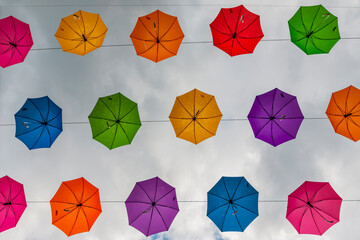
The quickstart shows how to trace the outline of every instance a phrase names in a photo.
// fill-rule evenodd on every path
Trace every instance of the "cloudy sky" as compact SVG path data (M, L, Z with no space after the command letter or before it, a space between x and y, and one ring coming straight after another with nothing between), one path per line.
M152 123L145 121L131 144L111 151L93 139L89 124L64 124L62 133L50 149L29 150L22 142L15 138L15 126L0 126L0 176L7 175L24 184L27 201L49 201L63 181L84 177L100 189L101 201L124 201L136 182L157 176L175 187L179 201L206 201L206 192L223 176L243 176L258 190L260 201L287 200L288 195L306 180L329 182L344 200L360 200L359 145L344 137L335 134L329 121L304 119L296 139L275 148L255 138L248 121L221 121L216 136L196 145L176 138L170 122ZM359 88L360 40L343 39L338 42L328 55L308 56L289 41L261 41L253 54L232 58L211 44L182 44L176 57L156 63L137 56L133 47L103 47L85 56L80 56L56 50L30 51L24 63L0 70L0 124L14 123L14 115L28 98L48 96L63 109L63 122L85 122L98 98L119 92L138 103L141 120L167 120L176 97L195 88L215 96L224 119L246 118L255 97L276 87L297 97L304 116L324 118L331 93L352 85ZM222 7L229 7L243 4L251 11L261 16L264 39L289 39L288 21L304 1L274 0L270 2L258 0L246 1L211 0L205 1L143 0L129 1L86 1L87 4L119 5L115 6L79 6L85 1L77 0L15 0L0 0L0 19L12 15L30 24L35 49L60 47L54 35L62 18L80 10L99 13L109 29L103 45L131 44L129 36L139 17L158 9L177 17L185 35L184 42L212 41L209 25ZM155 235L152 239L227 239L260 240L318 239L310 235L300 236L286 219L286 202L260 202L258 218L242 233L221 233L206 215L206 202L179 202L180 211L167 233ZM29 203L17 227L0 234L0 239L33 240L68 239L64 233L51 224L50 203ZM145 239L142 233L129 226L124 203L104 203L103 211L90 232L72 236L77 240ZM305 5L322 4L339 18L340 35L345 38L360 37L360 0L334 1L308 1ZM340 222L328 230L322 237L328 240L360 238L360 202L345 201L341 207Z

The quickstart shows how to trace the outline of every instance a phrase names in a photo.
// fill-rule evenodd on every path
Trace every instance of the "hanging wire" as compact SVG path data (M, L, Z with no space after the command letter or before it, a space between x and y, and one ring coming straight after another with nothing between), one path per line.
M249 119L245 118L229 118L227 119L222 119L219 121L227 122L246 121ZM89 124L89 122L79 121L73 121L69 122L64 122L61 124L68 125L78 125ZM170 120L141 120L142 123L166 123L170 122ZM329 118L323 117L311 117L309 118L304 118L304 120L324 120ZM17 124L13 123L0 123L0 127L16 126L15 125Z

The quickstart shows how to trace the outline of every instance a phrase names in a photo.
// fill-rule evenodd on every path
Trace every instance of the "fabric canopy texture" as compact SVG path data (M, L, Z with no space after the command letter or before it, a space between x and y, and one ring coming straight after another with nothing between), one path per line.
M175 131L177 137L178 137L191 142L197 144L215 135L220 121L222 117L222 114L217 104L214 96L207 94L196 89L191 91L176 98L174 105L169 117Z
M308 55L313 54L318 54L329 53L333 46L339 41L340 37L337 17L332 14L321 5L314 6L302 6L288 22L289 27L290 31L291 41Z
M172 16L162 12L159 9L149 14L138 18L138 20L133 31L130 36L131 39L136 51L137 55L141 56L150 60L157 62L161 61L165 59L176 55L183 39L184 35L178 21L177 17Z
M92 13L80 10L79 11L62 19L58 29L55 35L63 51L72 53L80 55L84 55L102 46L106 33L108 29L103 22L99 14Z
M141 182L137 182L131 193L125 203L128 215L129 224L141 232L146 236L149 236L164 231L168 231L172 222L179 211L176 195L175 188L171 186L159 178L155 177Z
M258 193L247 181L244 177L222 177L207 194L207 216L214 222L221 232L230 231L236 231L243 232L246 228L258 215Z
M286 217L295 228L299 234L308 234L321 235L339 221L340 209L342 200L329 184L326 182L315 182L305 181L301 186L288 196L288 203Z
M253 13L249 11L242 5L232 8L222 8L218 15L215 19L210 25L211 30L213 39L213 44L220 49L227 53L231 56L236 56L236 55L253 53L254 50L258 43L263 37L264 35L261 28L260 21L260 16Z
M52 224L57 227L69 236L80 233L89 231L98 217L102 212L99 193L99 190L85 179L82 178L72 180L63 182L58 190L50 202L52 215Z
M26 59L25 58L33 45L33 41L29 25L19 20L12 16L6 18L0 19L0 66L3 68L22 62Z
M336 133L344 136L356 142L360 139L360 90L353 86L349 86L349 87L333 93L328 106L326 113Z

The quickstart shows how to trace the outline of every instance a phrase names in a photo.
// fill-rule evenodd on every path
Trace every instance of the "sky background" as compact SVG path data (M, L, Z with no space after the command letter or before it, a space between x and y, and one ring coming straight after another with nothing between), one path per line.
M197 145L176 138L170 122L144 123L130 145L111 150L92 139L90 124L72 125L64 124L62 133L50 149L29 150L20 140L15 139L15 126L0 127L0 176L7 175L24 184L27 201L49 201L63 181L83 177L100 189L101 201L126 200L136 182L157 176L176 188L177 198L181 201L206 201L206 194L221 176L244 176L259 193L259 200L287 200L287 196L306 180L329 182L338 194L345 200L360 200L359 145L335 133L329 121L304 119L296 139L275 148L255 138L248 121L220 122L217 135ZM98 98L119 92L138 103L141 120L167 120L176 97L196 88L215 97L224 118L246 118L256 95L278 88L296 96L305 117L326 117L325 112L332 93L352 85L359 88L360 40L342 40L338 42L329 54L308 56L289 41L261 41L253 54L231 57L211 44L182 44L177 56L155 63L137 55L133 47L103 47L85 56L80 56L56 50L30 51L25 62L0 70L0 124L14 123L14 115L28 98L48 96L63 109L63 122L86 122ZM177 17L185 35L184 42L211 41L210 24L217 15L221 7L230 7L244 4L247 9L261 16L264 39L289 39L288 21L301 5L323 5L338 17L341 37L360 37L360 0L290 1L286 0L218 1L173 0L161 1L140 0L134 1L86 1L86 4L127 4L139 6L62 6L52 7L48 5L83 5L85 0L39 0L29 1L0 0L0 19L11 15L30 24L35 49L60 47L54 35L62 18L80 10L99 13L109 29L103 45L131 44L129 36L138 18L159 9ZM180 239L184 240L205 239L280 240L319 239L311 235L300 235L286 219L286 202L274 203L259 203L259 217L242 233L221 233L206 215L206 202L188 203L179 203L180 211L168 232L156 235L152 239ZM0 240L60 240L69 238L51 223L50 203L29 203L16 228L0 233ZM125 203L102 203L103 211L89 233L84 233L70 237L75 240L146 239L141 233L128 225ZM327 231L322 238L327 240L360 239L360 202L343 202L339 222ZM163 5L188 5L184 6L167 6Z

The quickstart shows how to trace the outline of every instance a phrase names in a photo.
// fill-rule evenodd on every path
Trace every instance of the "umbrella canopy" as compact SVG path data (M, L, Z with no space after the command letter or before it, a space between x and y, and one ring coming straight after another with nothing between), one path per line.
M149 236L164 231L168 231L172 222L179 211L176 195L175 188L171 186L159 178L155 177L141 182L137 182L131 193L125 203L128 215L129 224L141 232L146 236Z
M210 25L211 30L213 39L213 44L231 56L253 53L254 50L259 41L263 38L264 35L261 28L260 21L260 16L253 13L249 11L242 5L232 8L222 8L218 15L215 19Z
M349 87L333 93L328 106L326 113L336 133L340 134L356 142L360 139L360 90L350 85Z
M162 12L159 10L157 10L145 16L139 17L134 29L130 36L131 39L136 51L137 55L141 56L150 60L157 62L161 61L165 59L176 55L183 39L184 35L178 21L177 17L172 16Z
M30 150L38 148L50 148L53 143L62 131L62 111L49 97L45 96L46 97L34 98L28 98L25 103L19 111L15 114L16 128L16 132L15 136L23 142Z
M340 37L338 25L338 21L337 17L332 14L321 5L314 6L302 6L288 22L289 27L290 31L291 41L308 55L313 54L318 54L329 53L333 46L339 41Z
M207 194L207 216L214 222L221 232L230 231L236 231L243 232L246 228L258 215L258 193L247 181L244 177L222 177Z
M299 234L308 234L321 235L333 225L339 221L340 208L342 200L333 189L328 182L315 182L305 181L301 186L288 196L288 201L286 217L295 228Z
M89 231L98 217L102 212L99 193L99 190L85 179L82 178L72 180L63 182L58 190L50 202L52 214L52 224L57 227L69 236L80 233Z
M5 177L0 178L0 233L8 229L15 227L27 206L26 201L23 185L20 183L7 176L3 176Z
M214 96L207 94L196 89L191 91L176 98L174 105L169 117L177 137L178 137L196 144L200 143L206 139L215 135L220 121L222 117L222 114L217 104Z
M72 53L80 55L84 55L102 46L106 33L108 29L103 22L99 14L92 13L79 10L79 11L62 19L58 29L55 35L63 51Z
M296 138L297 133L304 118L297 101L296 97L286 93L276 88L261 95L257 95L248 116L249 121L255 136L255 137L268 143L275 147L285 142Z
M26 59L25 58L33 45L33 42L31 34L29 25L15 18L15 17L10 16L0 20L0 66L3 68L22 62Z
M99 98L94 108L89 116L88 116L92 131L93 138L101 143L110 149L113 149L125 145L130 144L141 125L137 104L120 93L115 94Z

